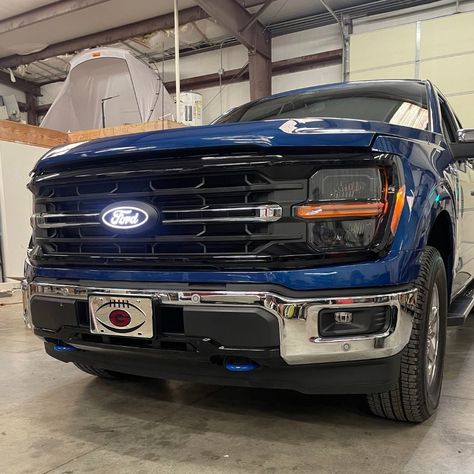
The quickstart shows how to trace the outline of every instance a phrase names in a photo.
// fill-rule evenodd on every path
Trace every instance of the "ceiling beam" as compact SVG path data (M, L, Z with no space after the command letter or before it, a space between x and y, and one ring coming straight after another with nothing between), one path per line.
M11 81L10 74L6 73L7 72L0 71L0 84L2 84L24 92L27 92L37 96L41 95L40 86L32 82L16 77L16 81L14 82Z
M235 0L197 0L198 4L212 17L219 23L230 31L240 43L248 49L249 65L249 78L250 96L251 100L270 95L271 91L271 33L258 21L258 17L274 0L266 0L262 8L254 15L250 14L247 9Z
M250 51L254 51L268 58L272 57L268 32L264 28L262 24L257 20L249 27L246 26L252 21L252 15L240 4L234 0L197 0L197 3L213 18L219 23L230 31L238 40L242 44L247 47Z
M247 9L253 7L261 5L265 3L265 0L236 0L241 6Z
M24 13L9 17L0 21L0 35L8 32L67 14L77 11L109 1L110 0L61 0L50 4L39 7Z
M273 75L289 74L295 72L333 65L334 64L341 64L342 53L342 49L337 49L273 62L271 67ZM181 89L188 91L197 90L220 85L219 73L214 73L185 79L181 79ZM249 76L248 66L242 69L236 69L225 71L222 75L222 84L236 83L248 80ZM173 93L175 89L175 82L166 82L165 86L169 93Z
M36 109L37 105L37 97L34 95L30 93L26 93L27 117L27 123L31 125L38 125L38 114Z
M51 45L38 52L26 55L11 55L0 59L0 68L15 67L24 64L28 64L32 62L79 51L85 49L109 44L126 40L133 37L146 35L154 32L173 28L174 24L173 19L173 13L167 14L132 23L107 30L68 40ZM196 21L209 18L209 14L205 12L202 8L197 6L184 9L179 12L179 23L182 25ZM72 6L73 3L88 3L90 7L95 0L79 0L73 1L65 0L50 5L59 8L59 4L68 3L71 9L69 13L73 11ZM264 4L265 0L238 0L239 5L243 5L247 8ZM12 21L16 17L12 17L4 21ZM97 3L108 0L96 0ZM39 8L29 13L42 9ZM17 24L22 21L18 19Z
M47 47L41 51L26 55L12 55L0 59L0 67L16 67L23 64L28 64L35 61L74 52L85 49L122 41L137 36L141 36L158 31L173 28L174 24L172 12L164 15L125 25L100 32L61 42ZM210 16L199 7L195 6L183 10L179 12L179 21L180 25L207 18Z
M241 34L243 33L255 23L264 12L275 0L265 0L264 4L253 14L252 15L246 24L241 28L240 32Z

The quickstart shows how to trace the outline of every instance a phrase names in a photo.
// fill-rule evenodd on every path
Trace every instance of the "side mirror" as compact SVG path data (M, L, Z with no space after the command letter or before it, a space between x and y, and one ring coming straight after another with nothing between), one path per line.
M457 132L457 140L455 143L451 143L450 146L453 156L455 160L467 160L472 162L474 158L474 129L458 129Z
M459 142L464 143L474 143L474 129L459 129L457 132L457 137Z

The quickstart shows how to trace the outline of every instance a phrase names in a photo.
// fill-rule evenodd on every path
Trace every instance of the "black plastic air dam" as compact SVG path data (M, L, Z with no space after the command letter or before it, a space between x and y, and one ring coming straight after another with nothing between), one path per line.
M279 346L279 326L278 319L263 308L253 307L228 307L224 306L212 307L176 307L155 303L154 312L155 339L163 338L163 324L173 322L179 332L183 332L182 336L190 337L207 338L211 339L226 347L249 348L259 349ZM31 300L31 316L34 327L40 329L57 333L64 327L79 329L78 322L86 323L86 327L90 327L88 311L86 315L87 321L81 321L81 306L87 302L70 299L45 296L34 296Z
M248 307L233 307L219 306L215 308L209 307L184 307L184 333L189 336L206 337L216 341L227 347L262 348L279 346L279 327L277 318L262 308Z
M230 372L220 365L199 361L191 357L175 358L172 354L161 351L155 355L144 351L117 349L109 347L103 350L96 348L92 350L80 350L72 352L55 352L53 343L45 342L45 348L49 355L64 362L78 362L114 371L146 377L185 381L199 383L260 388L289 389L309 394L359 394L381 392L392 389L398 381L401 354L387 358L342 363L324 364L298 365L289 366L281 360L281 365L272 367L265 366L264 361L259 361L260 365L257 369L247 372Z
M76 301L71 299L45 296L36 296L31 299L30 305L30 309L33 325L36 327L48 329L53 331L57 331L64 326L77 326L76 307Z

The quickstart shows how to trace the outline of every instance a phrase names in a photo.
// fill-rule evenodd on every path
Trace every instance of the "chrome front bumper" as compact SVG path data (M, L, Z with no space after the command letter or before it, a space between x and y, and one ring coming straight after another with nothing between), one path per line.
M38 282L29 283L24 282L22 286L25 306L25 323L32 328L29 306L30 299L38 295L85 300L91 295L96 293L122 295L138 295L151 297L159 301L161 305L186 306L190 305L197 306L256 307L263 308L276 318L279 324L281 357L290 365L366 360L388 357L399 353L409 341L416 302L416 289L400 292L367 296L362 294L358 296L345 296L341 290L341 296L328 298L290 298L272 292L252 291L199 291L147 289L142 290L107 287L98 287ZM369 306L390 306L398 308L396 322L385 333L339 338L320 338L318 330L318 315L320 310L327 308L349 311L354 308ZM222 347L219 349L232 351L239 348Z

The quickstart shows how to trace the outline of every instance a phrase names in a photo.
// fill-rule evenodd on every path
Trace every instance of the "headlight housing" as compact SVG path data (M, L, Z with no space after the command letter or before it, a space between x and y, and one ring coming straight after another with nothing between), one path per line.
M383 166L372 164L358 167L322 168L315 172L309 180L309 200L294 207L294 216L308 221L308 240L317 252L334 253L381 249L387 246L395 234L405 201L405 189L394 166Z

